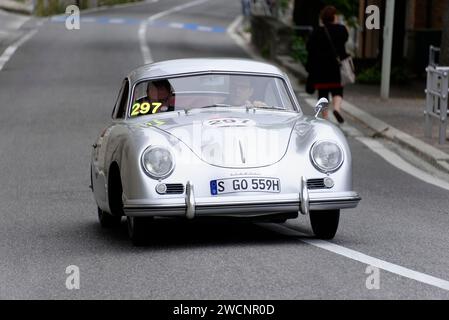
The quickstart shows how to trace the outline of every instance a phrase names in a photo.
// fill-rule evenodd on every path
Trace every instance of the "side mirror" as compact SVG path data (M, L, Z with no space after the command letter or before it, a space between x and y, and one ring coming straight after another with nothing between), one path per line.
M328 99L327 99L323 97L318 100L315 106L315 118L317 118L319 114L320 114L322 110L328 107L328 103L329 103Z

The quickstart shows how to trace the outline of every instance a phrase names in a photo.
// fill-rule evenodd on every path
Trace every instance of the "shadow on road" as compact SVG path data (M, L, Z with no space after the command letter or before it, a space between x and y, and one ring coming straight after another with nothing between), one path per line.
M142 247L153 250L164 249L183 249L189 247L233 246L240 245L268 245L286 243L293 243L298 244L298 239L305 238L309 236L304 236L285 234L277 231L276 228L270 228L276 224L270 223L259 223L235 221L207 220L200 220L192 221L172 219L157 219L148 230L148 234ZM126 221L122 220L120 227L113 229L103 229L97 224L92 226L100 241L108 242L109 245L122 245L131 246L131 242L128 238ZM300 231L305 233L308 231L302 230Z

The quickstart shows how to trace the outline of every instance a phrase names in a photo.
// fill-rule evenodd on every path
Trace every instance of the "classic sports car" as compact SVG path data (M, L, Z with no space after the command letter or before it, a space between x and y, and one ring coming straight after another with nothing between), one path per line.
M91 168L91 185L98 208L98 214L101 226L108 227L120 224L121 216L127 216L130 239L136 244L141 241L155 217L183 217L190 219L206 216L221 217L239 217L276 222L298 217L298 213L309 215L313 232L319 238L333 239L338 227L340 209L356 207L361 198L352 188L351 154L344 135L335 125L316 116L328 101L322 98L317 104L315 117L303 115L288 79L278 68L268 64L248 60L228 59L182 59L149 64L136 69L125 78L112 113L112 122L100 135L93 145Z

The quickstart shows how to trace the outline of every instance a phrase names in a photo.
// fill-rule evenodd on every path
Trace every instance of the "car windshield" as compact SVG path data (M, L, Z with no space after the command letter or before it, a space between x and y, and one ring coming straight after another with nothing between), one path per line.
M156 113L198 108L234 107L251 108L260 108L291 111L295 111L294 104L288 93L286 84L281 78L266 76L223 74L205 74L198 75L141 81L135 86L129 116L134 117Z

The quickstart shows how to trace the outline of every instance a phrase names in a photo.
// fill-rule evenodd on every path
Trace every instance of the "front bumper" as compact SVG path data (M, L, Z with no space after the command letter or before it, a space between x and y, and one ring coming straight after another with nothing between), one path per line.
M126 216L165 216L167 217L184 216L191 219L197 216L216 216L239 217L254 217L282 213L295 213L308 214L309 210L330 210L351 208L355 208L358 204L361 198L357 193L352 191L346 192L312 192L308 191L304 180L302 180L301 187L302 192L296 194L245 196L196 198L193 185L188 182L186 186L185 198L162 199L157 201L137 200L126 200L124 204L124 211Z

